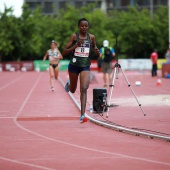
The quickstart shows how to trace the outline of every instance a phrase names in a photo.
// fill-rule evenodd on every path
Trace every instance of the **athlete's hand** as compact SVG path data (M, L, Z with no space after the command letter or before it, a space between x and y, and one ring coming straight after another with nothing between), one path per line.
M94 51L99 57L100 53L100 50L96 47L95 46Z
M59 54L52 56L53 57L56 59L59 58Z
M78 39L80 40L76 43L77 47L79 47L83 45L84 44L84 40L82 39Z

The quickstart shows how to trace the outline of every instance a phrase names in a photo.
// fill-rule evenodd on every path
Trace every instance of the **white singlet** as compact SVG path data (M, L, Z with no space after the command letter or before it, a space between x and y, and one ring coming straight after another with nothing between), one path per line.
M53 52L50 48L50 50L48 50L49 60L52 61L56 60L59 56L57 48L56 50L55 48Z

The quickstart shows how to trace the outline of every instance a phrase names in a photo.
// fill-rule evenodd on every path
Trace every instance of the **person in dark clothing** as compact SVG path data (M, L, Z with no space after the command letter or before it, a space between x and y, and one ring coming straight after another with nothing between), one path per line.
M81 109L81 113L80 122L85 122L88 120L85 116L85 111L87 99L87 90L89 86L90 82L90 53L92 49L93 49L96 54L98 55L100 54L99 50L96 45L95 38L95 36L89 33L88 32L89 22L84 18L83 18L78 21L78 26L79 30L77 33L73 33L70 38L69 41L66 46L62 53L63 57L71 53L71 59L68 68L69 75L69 79L66 84L65 87L66 92L70 92L73 93L76 91L78 78L79 76L80 82L80 93Z
M158 54L156 49L151 53L150 57L152 62L152 70L151 71L152 77L157 76L157 66Z

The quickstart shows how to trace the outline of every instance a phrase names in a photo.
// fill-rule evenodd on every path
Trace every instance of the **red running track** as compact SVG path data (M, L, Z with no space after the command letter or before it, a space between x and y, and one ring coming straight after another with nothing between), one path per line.
M141 170L145 169L154 170L170 170L170 146L169 142L123 133L100 126L89 121L83 124L79 124L80 111L69 96L65 91L60 81L55 81L55 91L51 93L49 85L49 77L48 72L2 72L0 75L0 160L0 170L19 170L46 169L65 170L69 169L78 170L87 170L92 169L101 170L105 169L110 170L117 169L126 170ZM142 128L160 132L170 134L170 117L169 113L170 105L170 97L169 90L170 80L166 79L162 79L162 84L159 88L156 85L157 78L152 78L149 73L129 72L125 73L141 104L147 115L144 117L142 112L136 101L123 76L119 73L119 78L115 82L115 86L113 92L112 102L118 107L112 107L109 113L109 120L121 125L133 128ZM96 80L93 80L88 91L88 98L87 109L92 101L93 96L92 92L94 88L103 88L102 73L94 73ZM62 82L66 82L68 76L66 72L60 72L60 78ZM91 114L87 111L87 114L98 119L106 119L104 113L103 117L95 114ZM79 85L76 92L73 96L79 103ZM141 86L135 86L135 81L141 81Z

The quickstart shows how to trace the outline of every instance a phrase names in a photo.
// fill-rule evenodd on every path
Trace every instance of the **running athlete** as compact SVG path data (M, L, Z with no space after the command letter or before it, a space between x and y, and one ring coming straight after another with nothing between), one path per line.
M88 30L89 23L88 22L85 18L83 18L78 21L78 24L79 32L75 33L72 34L62 54L65 56L71 53L71 59L68 68L69 75L69 79L66 84L65 87L66 92L70 92L73 93L76 91L78 78L79 76L80 82L80 93L81 109L81 113L80 122L82 123L87 121L88 120L85 116L85 111L87 99L87 90L89 86L90 82L90 58L89 58L91 50L93 49L96 54L98 55L100 54L99 50L96 45L95 40L95 36L87 32Z
M58 77L58 74L59 70L58 66L60 58L61 59L63 59L63 57L61 53L58 48L59 46L59 44L53 40L52 39L51 45L51 49L47 50L47 51L43 59L43 64L44 62L48 56L49 58L50 63L49 66L50 80L51 90L54 91L53 81L54 77L57 81Z

